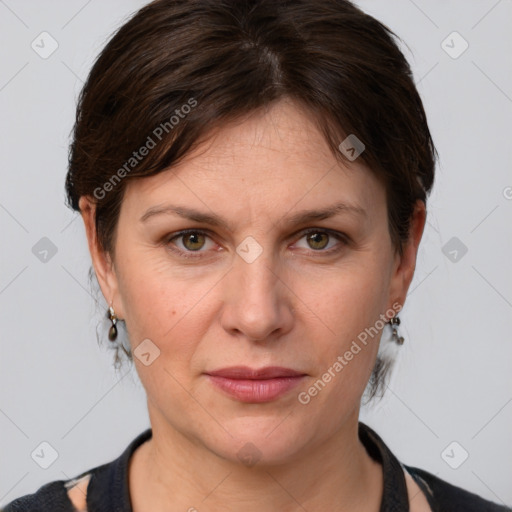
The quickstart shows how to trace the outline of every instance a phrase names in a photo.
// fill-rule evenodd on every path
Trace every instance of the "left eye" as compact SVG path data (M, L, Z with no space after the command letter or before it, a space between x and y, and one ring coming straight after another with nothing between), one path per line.
M305 238L307 243L310 248L317 252L331 252L333 248L332 245L326 250L323 250L328 246L330 241L334 238L343 243L345 242L345 237L340 233L332 232L325 230L315 229L311 229L305 232L301 238Z

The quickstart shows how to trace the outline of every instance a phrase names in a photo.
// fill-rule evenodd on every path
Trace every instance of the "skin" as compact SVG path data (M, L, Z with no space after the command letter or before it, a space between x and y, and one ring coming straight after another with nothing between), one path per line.
M99 248L94 227L94 204L85 196L79 201L92 259L104 297L113 303L117 316L125 321L133 351L147 337L161 350L159 356L147 366L134 356L137 372L145 388L153 437L134 452L128 472L133 511L239 510L258 511L330 510L335 502L344 511L378 511L382 494L382 467L370 458L357 436L360 401L375 362L380 335L375 337L305 406L296 396L316 382L361 333L396 303L403 305L414 273L417 252L425 222L425 205L418 200L412 217L410 238L402 257L395 253L388 229L385 189L360 159L342 165L333 155L307 113L286 99L216 131L212 139L195 150L178 165L153 177L129 180L121 208L115 243L115 260ZM258 368L270 365L290 367L307 374L300 387L269 403L243 403L227 396L211 384L204 372L237 364ZM231 228L211 226L169 214L154 215L144 223L138 219L151 207L168 203L222 216ZM293 226L284 220L298 211L323 208L341 201L361 206L367 215L344 212L331 218ZM262 247L262 254L250 264L237 254L236 247L249 235ZM257 447L257 462L251 466L243 464L236 454L247 442ZM206 237L169 239L182 229L210 230ZM347 242L320 233L323 228L346 234ZM189 259L171 251L170 247L196 256ZM305 228L318 228L317 237L304 234ZM337 246L339 252L324 254Z

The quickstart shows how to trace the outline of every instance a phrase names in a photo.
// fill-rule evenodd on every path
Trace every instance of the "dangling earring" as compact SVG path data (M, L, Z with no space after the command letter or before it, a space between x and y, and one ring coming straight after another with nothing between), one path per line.
M112 324L110 328L108 333L108 337L111 342L115 341L118 333L116 325L117 321L117 317L115 314L114 309L112 305L112 300L107 313L107 315Z
M403 345L404 341L403 337L398 335L398 331L395 325L397 326L400 325L400 318L397 316L391 318L388 323L391 325L392 329L392 336L395 342L399 345Z

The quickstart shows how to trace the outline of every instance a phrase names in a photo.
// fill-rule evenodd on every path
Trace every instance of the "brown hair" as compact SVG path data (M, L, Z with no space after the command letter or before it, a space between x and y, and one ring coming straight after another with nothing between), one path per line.
M309 112L336 158L347 163L347 156L338 148L347 135L354 135L366 146L360 157L386 188L389 230L395 249L401 254L407 238L415 200L425 201L432 188L437 154L430 134L424 110L407 61L394 40L399 38L387 27L346 0L155 0L141 9L115 33L95 62L79 97L70 153L66 187L68 205L78 212L78 200L83 194L92 197L96 204L96 228L100 246L114 258L116 227L127 179L154 175L169 168L210 135L214 129L285 97L290 98ZM383 381L376 372L371 380L374 392Z

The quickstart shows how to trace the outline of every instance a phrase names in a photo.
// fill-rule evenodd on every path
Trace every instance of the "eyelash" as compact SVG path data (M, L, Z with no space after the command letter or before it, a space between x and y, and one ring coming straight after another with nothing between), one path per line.
M173 234L164 238L164 243L169 250L185 258L190 259L201 258L200 253L205 251L189 251L185 251L171 247L171 242L176 239L178 239L188 234L199 234L204 235L209 238L211 238L208 231L197 229L188 229ZM309 228L299 233L301 234L298 240L311 233L319 233L326 234L337 239L343 245L347 245L349 241L348 237L344 234L339 232L322 228ZM342 247L337 246L328 250L311 250L314 252L324 255L330 255L341 251ZM193 253L197 252L197 256Z

